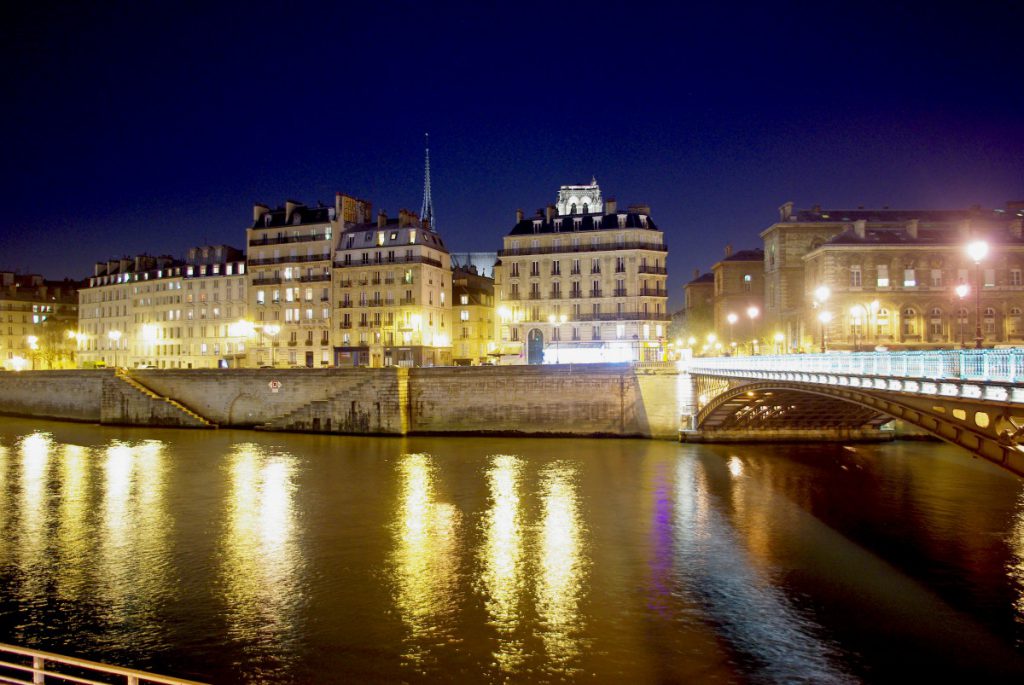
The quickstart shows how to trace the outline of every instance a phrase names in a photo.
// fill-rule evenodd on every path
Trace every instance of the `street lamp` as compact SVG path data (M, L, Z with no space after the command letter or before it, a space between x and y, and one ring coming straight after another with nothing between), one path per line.
M819 313L818 318L821 325L821 352L824 353L827 351L826 334L826 329L827 325L832 319L832 314L826 310Z
M267 335L273 338L280 332L281 328L278 324L267 324L262 327L262 332ZM275 354L274 341L271 339L271 345L270 366L275 367Z
M755 341L756 337L755 332L755 320L759 315L760 312L758 307L754 306L749 306L746 311L750 321L751 331L750 329L751 337L750 351L753 355L755 351Z
M739 317L734 313L729 313L726 318L729 325L729 339L730 347L732 346L734 337L733 332L733 328Z
M110 341L114 351L114 366L117 367L119 342L122 337L122 332L118 330L108 331L107 336Z
M855 352L859 351L858 338L858 331L862 317L866 316L866 309L860 304L852 306L851 313L853 323L852 327L853 331L853 346Z
M829 287L825 285L819 285L813 292L813 308L816 309L823 307L825 302L829 299L831 292ZM825 322L820 313L817 317L822 324L822 341L821 350L823 354L825 352L824 333L824 324ZM831 319L831 315L829 315L829 320Z
M960 335L960 340L961 348L965 348L963 305L963 301L970 291L970 285L963 283L956 286L955 292L960 301L960 307L958 308L957 317L959 321Z
M974 240L967 245L967 252L969 257L975 262L977 283L976 288L976 331L975 340L977 350L982 348L983 336L980 313L981 315L980 301L981 291L983 286L982 277L981 263L987 255L989 251L989 246L987 242L983 240Z

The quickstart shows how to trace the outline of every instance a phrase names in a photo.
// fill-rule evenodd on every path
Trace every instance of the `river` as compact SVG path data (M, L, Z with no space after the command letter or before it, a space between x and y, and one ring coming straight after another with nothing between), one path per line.
M951 446L923 441L874 445L691 445L643 440L434 437L361 437L103 427L0 417L0 641L215 683L444 682L822 683L916 681L1024 682L1024 482Z

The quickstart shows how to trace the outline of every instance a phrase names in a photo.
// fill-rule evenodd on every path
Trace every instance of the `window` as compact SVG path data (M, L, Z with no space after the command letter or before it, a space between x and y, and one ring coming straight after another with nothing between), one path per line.
M889 282L888 265L877 265L877 287L882 288L889 288Z
M942 286L942 273L941 269L932 269L931 272L930 285L934 288L938 288Z
M911 308L907 308L902 311L903 319L903 331L904 335L917 335L916 324L916 311Z
M984 269L984 287L995 287L995 269Z
M850 288L860 288L862 285L862 274L860 265L851 266L850 275Z
M1022 285L1022 273L1020 268L1010 269L1009 276L1009 285L1018 287Z
M916 281L915 272L913 268L906 268L904 271L903 287L907 288L916 287Z
M744 292L750 292L751 288L752 280L752 276L749 274L744 274L743 279L743 288Z
M469 321L470 316L469 315L469 311L464 309L460 311L460 320L463 321Z

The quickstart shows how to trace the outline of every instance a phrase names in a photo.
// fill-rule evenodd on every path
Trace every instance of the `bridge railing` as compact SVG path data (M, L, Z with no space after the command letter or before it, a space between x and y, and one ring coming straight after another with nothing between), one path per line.
M128 685L204 685L194 681L158 675L133 669L124 668L7 644L0 644L0 682L30 685L42 683L77 683L97 685L101 683L118 682Z
M702 369L741 372L745 370L768 371L786 371L891 377L1005 382L1012 383L1024 382L1024 348L994 350L945 350L807 354L737 356L731 357L700 357L691 359L683 365L686 370L695 371Z

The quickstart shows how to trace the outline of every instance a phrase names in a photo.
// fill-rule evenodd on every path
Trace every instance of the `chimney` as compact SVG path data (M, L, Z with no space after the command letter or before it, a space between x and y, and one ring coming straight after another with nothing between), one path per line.
M384 228L387 223L387 215L383 210L379 210L377 220L377 224L378 228Z
M399 227L416 227L419 223L419 218L416 213L402 208L399 213Z
M255 226L265 214L269 213L270 209L266 205L259 203L255 203L253 210L253 222Z
M106 262L96 262L94 266L94 276L98 277L106 274L107 266Z
M919 220L913 219L909 220L906 226L906 231L909 237L914 240L918 239Z
M517 209L516 212L516 222L517 224L523 221L523 218L524 214L522 209Z
M780 221L787 221L791 218L794 205L793 201L788 201L779 207Z
M286 200L285 205L285 223L290 225L292 218L293 212L298 208L302 206L302 204L296 201L292 200Z
M724 250L725 254L725 257L731 257L733 253L733 247L731 243L727 243Z
M605 214L617 214L617 201L613 198L609 198L605 203Z
M546 208L545 217L548 222L550 222L554 219L556 209L554 205L549 204Z
M853 225L854 229L854 232L858 238L864 239L866 236L866 220L861 219L854 221Z

